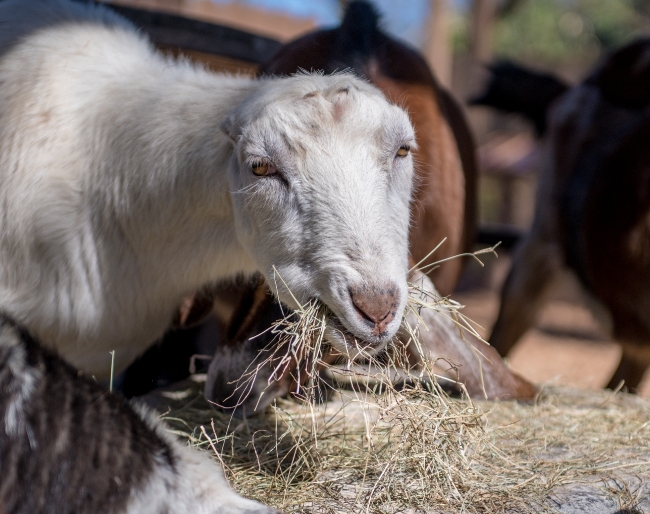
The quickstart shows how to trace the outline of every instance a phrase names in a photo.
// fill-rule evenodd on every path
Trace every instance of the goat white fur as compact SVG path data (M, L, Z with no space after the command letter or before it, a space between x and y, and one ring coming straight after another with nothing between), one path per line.
M397 156L398 149L415 145L413 130L405 112L388 102L376 88L349 75L308 75L258 80L215 74L184 61L176 61L159 54L141 34L107 8L61 0L7 0L0 3L0 301L0 307L78 367L99 377L109 373L109 350L116 350L116 373L123 369L166 329L182 297L211 282L260 269L283 302L293 306L318 297L331 309L334 326L378 347L390 340L398 329L406 301L407 239L413 167L411 155ZM382 334L375 333L350 299L351 287L380 287L385 283L396 286L395 317ZM262 177L252 174L251 163L270 162L280 173ZM345 345L345 337L333 329L331 337Z
M174 466L170 466L159 457L156 462L154 468L141 488L131 493L131 497L124 514L158 514L167 512L201 514L281 514L277 510L241 496L230 487L219 464L201 452L182 445L175 436L170 435L165 426L145 408L136 405L134 408L151 429L166 445L174 460Z

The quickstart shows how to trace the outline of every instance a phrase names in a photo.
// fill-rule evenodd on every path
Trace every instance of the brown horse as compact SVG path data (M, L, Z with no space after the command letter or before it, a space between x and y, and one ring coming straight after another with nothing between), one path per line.
M548 123L546 167L542 170L535 217L531 230L516 252L512 268L503 288L501 310L489 341L504 356L533 324L549 290L565 269L573 272L593 299L601 320L610 318L612 334L622 345L623 355L618 368L607 387L616 388L623 379L630 390L636 389L650 361L650 154L650 40L640 40L625 47L606 58L584 82L569 89L558 81L555 95L548 96L548 81L538 81L538 100L520 103L515 109L534 120L526 105L544 106ZM520 100L513 88L511 94L503 95L503 67L497 67L487 93L480 99L480 103L499 107L505 97L516 103ZM534 90L535 74L528 73L529 95Z

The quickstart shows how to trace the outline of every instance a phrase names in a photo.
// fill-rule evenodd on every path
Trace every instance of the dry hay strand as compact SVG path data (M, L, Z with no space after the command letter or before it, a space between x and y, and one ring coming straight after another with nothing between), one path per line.
M241 419L212 410L197 388L195 398L163 415L171 431L187 439L189 444L211 452L222 463L229 481L239 493L288 512L348 513L353 512L393 513L414 512L477 513L554 511L548 502L554 490L564 485L597 482L617 498L622 509L635 506L650 475L650 401L622 393L575 391L557 388L544 388L534 404L475 402L466 397L451 399L440 386L431 365L409 371L405 354L395 350L382 362L367 356L364 365L353 365L353 359L365 353L360 345L347 355L340 355L336 367L321 359L326 319L322 305L308 304L272 327L278 342L246 376L249 384L261 365L273 365L273 379L291 371L291 363L308 362L294 379L293 399L277 399L262 415ZM415 285L409 310L432 309L455 320L460 330L477 334L456 303L445 298L435 298ZM329 401L318 404L323 388L331 390ZM418 327L405 327L416 344ZM325 375L348 387L334 389ZM394 379L399 368L399 376L409 378L398 385ZM630 486L629 476L637 476L636 486Z

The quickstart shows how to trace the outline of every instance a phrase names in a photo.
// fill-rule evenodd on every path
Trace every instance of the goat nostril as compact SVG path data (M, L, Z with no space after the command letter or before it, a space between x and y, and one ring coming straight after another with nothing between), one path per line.
M362 308L357 305L353 297L353 305L356 311L362 319L363 319L370 324L374 326L377 322L367 314L366 313Z
M374 328L374 332L380 333L385 331L387 325L394 319L398 301L397 287L391 284L382 287L372 286L363 286L355 287L350 289L350 294L354 307L361 318L368 324Z

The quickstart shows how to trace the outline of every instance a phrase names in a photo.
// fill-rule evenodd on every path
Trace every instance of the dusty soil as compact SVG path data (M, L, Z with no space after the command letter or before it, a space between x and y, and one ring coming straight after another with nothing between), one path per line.
M620 347L608 337L606 328L602 326L586 305L584 294L571 276L567 276L549 300L539 317L535 327L524 336L508 356L508 360L513 369L534 382L596 390L605 386L616 368L620 357ZM482 334L487 337L498 315L499 303L499 292L510 265L510 258L505 253L482 269L473 263L468 266L459 291L451 296L466 306L463 312L483 327ZM645 376L640 388L640 395L650 398L650 370Z

